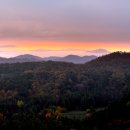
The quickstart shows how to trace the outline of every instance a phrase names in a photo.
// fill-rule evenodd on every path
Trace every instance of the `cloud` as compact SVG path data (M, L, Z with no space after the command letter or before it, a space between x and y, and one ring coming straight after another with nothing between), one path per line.
M97 21L97 23L92 22L91 24L88 22L84 23L80 22L78 23L74 23L74 21L70 20L71 21L70 23L66 22L66 23L61 20L62 24L58 22L55 25L54 22L50 23L48 21L48 24L41 20L36 22L32 21L28 22L24 21L20 21L7 23L2 23L1 21L0 28L0 39L11 39L26 40L24 39L32 40L51 41L58 41L81 42L129 42L130 40L130 36L129 38L130 32L130 28L126 26L127 27L121 26L123 27L117 26L118 24L114 27L114 25L109 25L107 22L106 25L100 25Z
M99 56L104 55L111 53L110 51L103 49L98 49L94 50L89 50L85 52L90 55L90 54Z
M61 52L68 51L69 52L70 51L74 52L77 51L75 52L80 51L86 52L85 51L87 50L83 49L60 49L56 50L48 49L38 49L34 50L28 50L31 52L57 52L55 51L59 52L57 51Z
M77 0L61 0L63 1L58 0L57 2L53 1L37 0L38 1L33 0L29 2L25 0L17 1L18 0L9 1L11 0L6 0L6 2L0 1L0 39L23 39L57 41L65 41L78 42L76 41L85 42L130 42L130 25L129 27L130 19L130 1L126 0L125 2L121 0L111 0L107 1L97 0L81 0L83 1Z
M16 45L0 45L0 48L16 48Z
M110 53L110 51L103 49L98 49L94 50L90 50L86 52L93 53Z

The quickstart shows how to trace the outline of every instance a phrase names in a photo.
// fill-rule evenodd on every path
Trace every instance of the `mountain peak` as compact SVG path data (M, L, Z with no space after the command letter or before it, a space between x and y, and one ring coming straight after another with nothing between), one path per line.
M40 57L29 54L23 54L25 55L20 55L12 58L14 58L23 59L28 58L31 59L29 58L38 59L43 59Z
M40 57L28 54L23 54L25 55L21 55L11 58L8 59L9 63L12 62L10 63L24 62L33 62L42 61L44 60Z

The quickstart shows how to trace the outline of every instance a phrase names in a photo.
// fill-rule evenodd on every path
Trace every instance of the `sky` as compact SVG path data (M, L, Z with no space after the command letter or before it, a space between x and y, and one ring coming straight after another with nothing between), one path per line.
M100 50L105 48L104 53L108 51L112 52L115 51L130 51L130 0L0 0L0 57L11 57L22 54L32 54L37 55L43 57L52 56L62 56L70 54L85 55L89 55L93 54L98 55L97 51L99 50L99 53L104 52Z

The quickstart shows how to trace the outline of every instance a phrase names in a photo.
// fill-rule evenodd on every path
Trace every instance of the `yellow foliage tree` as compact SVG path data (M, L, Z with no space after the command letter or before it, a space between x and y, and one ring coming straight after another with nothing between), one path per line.
M17 106L20 108L21 108L25 105L24 104L23 100L18 100L17 102Z

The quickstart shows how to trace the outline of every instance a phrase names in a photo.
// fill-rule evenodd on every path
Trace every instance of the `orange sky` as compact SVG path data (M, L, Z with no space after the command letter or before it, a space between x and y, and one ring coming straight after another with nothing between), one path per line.
M64 42L42 41L28 41L24 40L23 42L23 40L17 41L13 41L9 40L11 41L0 41L1 44L0 44L0 50L18 50L16 51L24 50L28 51L29 50L61 50L74 49L89 50L100 49L98 48L102 49L106 49L110 51L130 51L130 44L128 43L121 43L117 42L119 43L112 42L114 43L110 42L111 43L107 42L89 42L91 43L87 42ZM4 46L3 45L7 47L1 47L2 46ZM12 45L14 47L9 47Z
M7 41L0 41L0 56L5 57L11 57L22 54L31 54L40 56L44 57L51 56L63 56L71 54L82 55L90 55L85 51L92 50L101 49L105 49L112 52L117 51L130 51L130 44L126 43L118 43L100 42L102 43L96 42L98 43L94 42L62 42L44 41L33 41L19 40L21 41L15 40L9 40Z

